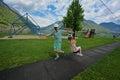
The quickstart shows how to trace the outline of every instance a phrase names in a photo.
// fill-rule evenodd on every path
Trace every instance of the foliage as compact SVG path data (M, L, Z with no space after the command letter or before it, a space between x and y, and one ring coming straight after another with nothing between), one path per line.
M81 23L83 20L84 15L83 14L84 10L83 10L81 5L79 4L79 0L73 0L72 4L69 6L66 17L64 17L63 22L64 26L70 28L72 28L74 32L77 31L81 30L82 28Z

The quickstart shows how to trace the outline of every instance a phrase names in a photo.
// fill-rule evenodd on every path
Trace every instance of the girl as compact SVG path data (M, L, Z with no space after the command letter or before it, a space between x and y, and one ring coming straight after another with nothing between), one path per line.
M76 47L76 40L77 39L73 38L72 34L69 34L68 37L68 43L70 46L72 52L75 53L77 54L75 55L82 56L83 56L81 49L81 47L80 46Z

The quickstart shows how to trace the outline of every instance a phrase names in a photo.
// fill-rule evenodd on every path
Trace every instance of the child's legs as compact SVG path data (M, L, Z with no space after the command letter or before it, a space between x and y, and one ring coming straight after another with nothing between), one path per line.
M57 57L58 55L59 57L58 53L63 53L63 51L61 49L61 42L55 42L54 45L54 51Z
M77 48L77 52L79 50L80 53L82 53L81 47L79 46L75 48Z
M82 51L80 46L78 47L77 48L79 52L80 53L76 53L78 54L76 55L83 56Z
M64 53L64 51L62 50L60 50L59 53Z

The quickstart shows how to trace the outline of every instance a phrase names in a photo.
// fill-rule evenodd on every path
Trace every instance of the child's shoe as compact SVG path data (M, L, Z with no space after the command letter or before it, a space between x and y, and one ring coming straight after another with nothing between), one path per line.
M59 58L60 57L55 57L54 59L56 62Z
M82 56L84 55L82 53L78 53L75 55Z
M64 51L61 56L62 56L62 57L66 55L65 51Z

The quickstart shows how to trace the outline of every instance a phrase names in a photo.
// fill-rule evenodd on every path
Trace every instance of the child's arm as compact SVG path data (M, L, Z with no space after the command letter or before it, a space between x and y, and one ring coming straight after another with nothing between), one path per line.
M51 36L51 34L46 34L48 35L44 35L47 37Z
M75 45L76 43L76 39L72 39L72 41Z
M50 34L46 34L48 35L41 36L38 38L46 38L52 35Z
M65 30L64 31L65 33L69 33L73 34L74 32L73 31Z

